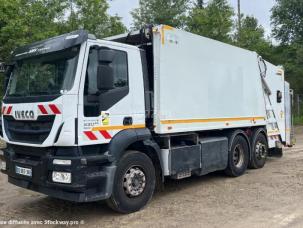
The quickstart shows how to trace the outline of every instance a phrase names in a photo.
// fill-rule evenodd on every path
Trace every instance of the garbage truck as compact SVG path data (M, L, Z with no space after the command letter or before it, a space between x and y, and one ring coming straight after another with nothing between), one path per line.
M153 26L147 25L140 30L103 39L98 39L83 29L17 48L12 54L10 63L6 66L6 92L2 102L1 137L8 145L1 153L1 171L8 176L8 183L60 199L77 202L89 202L105 200L111 208L122 213L130 213L142 209L151 199L156 188L168 179L180 179L196 175L200 176L216 171L223 171L230 177L242 176L248 168L259 169L265 165L268 156L282 156L282 147L293 146L293 137L291 111L292 90L286 81L283 68L269 63L256 53L164 25Z

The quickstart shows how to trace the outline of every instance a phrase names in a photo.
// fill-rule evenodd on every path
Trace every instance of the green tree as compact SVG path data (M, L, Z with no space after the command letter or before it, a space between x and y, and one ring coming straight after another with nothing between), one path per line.
M190 32L204 36L221 41L226 42L231 42L231 34L233 26L233 21L232 17L234 14L233 10L226 0L213 0L208 3L206 7L202 7L199 3L192 9L189 15L187 22L187 28Z
M101 37L113 35L127 31L118 16L110 16L107 12L109 6L106 0L9 0L0 0L0 59L5 61L9 58L10 52L19 46L36 41L81 28L85 29L101 38Z
M295 42L299 42L303 41L303 0L276 0L276 5L272 9L272 16L271 16L273 28L273 34L275 38L279 40L283 43L287 43L287 44Z
M286 80L291 83L290 84L292 89L294 89L295 93L299 94L303 94L303 67L302 69L303 61L303 45L301 44L295 43L291 45L286 44L282 44L273 48L273 53L272 53L270 61L275 64L278 65L283 65L285 69Z
M272 10L272 14L271 18L273 27L273 34L276 39L282 43L274 49L273 58L276 64L279 64L284 66L286 70L286 77L289 82L296 93L303 94L303 67L302 69L303 61L303 1L299 0L277 0L275 5Z
M120 17L116 16L110 16L107 12L109 6L106 0L69 0L66 9L66 14L69 15L64 30L66 31L70 31L78 29L83 28L94 34L100 38L112 35L123 33L126 31L126 27L122 23Z
M54 19L62 17L63 15L64 4L58 0L42 0L38 1L22 0L14 0L8 1L4 0L0 0L0 59L4 60L4 61L8 59L11 51L15 48L21 45L38 40L44 39L44 38L58 34L56 30L57 25Z
M263 58L267 59L271 58L271 44L265 37L265 33L264 28L260 25L258 24L258 20L254 17L251 16L241 17L241 26L240 30L236 32L234 36L234 40L236 45L245 49L252 50L250 51L255 51L259 54L263 56Z
M139 0L139 7L131 12L134 22L134 28L139 29L143 26L147 24L152 24L156 25L161 24L169 25L174 27L181 28L183 27L185 22L186 14L188 7L188 0Z

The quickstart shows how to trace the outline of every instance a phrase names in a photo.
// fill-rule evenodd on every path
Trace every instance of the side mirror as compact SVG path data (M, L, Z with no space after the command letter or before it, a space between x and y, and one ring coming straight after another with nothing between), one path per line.
M282 101L282 92L278 90L277 93L277 103L281 103Z
M114 79L113 70L111 66L107 65L99 65L97 71L97 87L100 92L110 90L114 88Z
M98 55L98 59L99 63L103 64L107 64L113 62L113 61L115 57L115 53L116 55L115 51L107 48L101 48L100 50L99 48Z
M114 79L113 70L111 66L110 67L110 63L112 63L114 59L116 54L115 51L107 48L100 48L98 52L98 59L99 65L97 71L97 87L100 92L110 90L114 88Z

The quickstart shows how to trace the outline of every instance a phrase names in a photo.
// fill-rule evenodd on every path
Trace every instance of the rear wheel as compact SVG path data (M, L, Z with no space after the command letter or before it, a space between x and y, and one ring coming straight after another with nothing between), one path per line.
M249 158L249 148L248 144L246 140L243 136L239 135L237 135L233 140L232 144L231 149L229 152L228 162L228 166L225 171L226 174L233 177L237 177L243 175L247 169Z
M128 151L120 160L116 171L113 189L113 192L111 198L107 200L108 205L113 209L118 212L123 213L131 213L139 210L145 206L152 197L155 187L156 179L155 170L153 164L151 160L146 154L136 151Z
M253 136L252 147L252 152L251 159L249 165L250 168L256 169L263 168L266 162L268 154L268 144L265 136L263 133L259 132Z

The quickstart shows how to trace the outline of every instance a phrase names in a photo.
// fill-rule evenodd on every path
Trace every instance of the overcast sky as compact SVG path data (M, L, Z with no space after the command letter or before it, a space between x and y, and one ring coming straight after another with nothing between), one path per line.
M265 29L268 36L271 32L270 23L270 14L271 16L270 10L273 6L276 0L241 0L241 8L243 14L255 16L259 21L259 22ZM122 18L125 25L129 28L132 24L132 18L130 14L131 10L138 7L139 0L111 0L109 13L115 15L113 14L117 14ZM236 9L237 5L237 0L228 0L232 6Z

